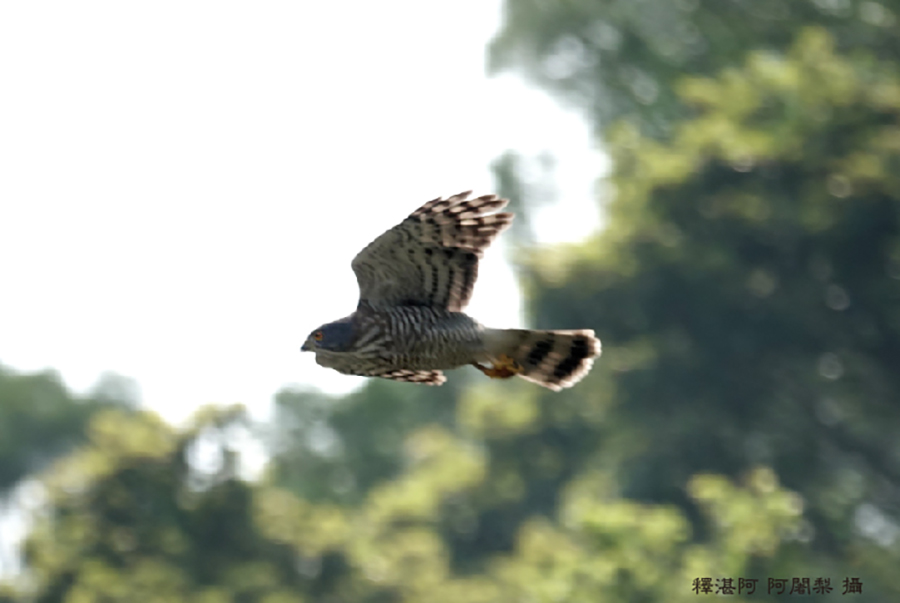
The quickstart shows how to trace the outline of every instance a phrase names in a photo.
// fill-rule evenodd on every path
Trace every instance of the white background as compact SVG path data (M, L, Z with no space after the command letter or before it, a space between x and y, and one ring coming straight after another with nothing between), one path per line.
M57 369L71 387L84 392L107 370L135 378L145 405L180 423L200 404L242 402L264 418L272 395L285 384L306 383L334 393L348 391L362 382L322 368L298 349L310 329L353 311L358 293L349 262L362 246L430 198L472 189L481 194L494 191L488 164L506 149L556 154L560 203L540 213L540 241L575 241L597 228L593 179L604 167L583 121L512 76L488 79L484 69L485 45L500 26L500 0L344 2L154 2L4 2L0 13L0 363L22 370ZM521 324L519 294L504 256L511 252L500 244L488 252L469 313L496 328Z

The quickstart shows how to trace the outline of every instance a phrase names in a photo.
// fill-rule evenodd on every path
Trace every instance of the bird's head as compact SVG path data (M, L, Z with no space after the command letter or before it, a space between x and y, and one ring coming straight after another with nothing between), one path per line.
M317 352L321 350L335 352L340 352L347 351L355 338L355 326L351 318L349 317L344 319L323 325L311 332L302 346L300 351L310 351Z

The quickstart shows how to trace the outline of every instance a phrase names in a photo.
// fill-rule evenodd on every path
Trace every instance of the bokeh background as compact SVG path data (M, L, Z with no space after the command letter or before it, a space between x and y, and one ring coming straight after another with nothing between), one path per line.
M717 595L693 591L696 578L733 600L776 600L792 592L811 600L897 601L900 592L900 2L847 0L520 0L417 3L397 0L378 3L48 2L0 4L0 452L0 602L65 602L678 602ZM345 377L318 367L298 346L313 327L353 311L358 291L348 263L362 246L428 199L469 189L508 196L518 220L487 255L470 312L491 327L595 328L605 348L588 379L561 394L457 369L441 389ZM769 578L786 580L783 594L769 593Z

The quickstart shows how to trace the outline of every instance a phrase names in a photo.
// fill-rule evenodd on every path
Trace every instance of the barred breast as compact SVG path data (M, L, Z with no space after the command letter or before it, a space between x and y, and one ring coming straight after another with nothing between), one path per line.
M397 366L410 369L449 369L471 363L479 357L483 349L482 335L484 327L464 313L454 312L423 306L399 306L384 311L385 322L392 341L386 351L392 354L392 362Z

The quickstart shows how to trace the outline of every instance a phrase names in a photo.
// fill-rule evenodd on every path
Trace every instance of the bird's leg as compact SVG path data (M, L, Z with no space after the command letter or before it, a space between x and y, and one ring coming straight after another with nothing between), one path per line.
M505 354L502 354L493 361L493 367L488 368L476 362L472 364L487 376L493 379L504 379L513 377L523 370L521 365L513 359Z

